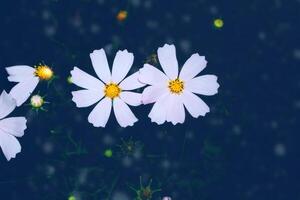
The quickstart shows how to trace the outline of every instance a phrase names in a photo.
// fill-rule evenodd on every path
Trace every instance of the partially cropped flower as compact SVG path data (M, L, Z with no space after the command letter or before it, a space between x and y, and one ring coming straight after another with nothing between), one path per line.
M72 79L71 77L72 83L85 89L82 90L72 92L73 98L72 100L76 103L77 107L87 107L99 102L88 116L88 121L96 127L105 127L109 118L112 107L116 118L121 127L131 126L138 120L130 109L128 105L137 106L141 104L141 95L142 94L130 91L145 86L138 81L138 72L135 73L126 78L125 77L129 71L133 63L134 57L132 53L130 53L126 50L122 51L118 51L113 62L112 72L111 74L105 52L102 48L101 50L95 50L90 56L94 69L99 78L99 80L76 67L71 71Z
M15 158L17 153L21 152L21 148L20 144L16 138L17 137L22 137L26 128L26 118L24 117L18 117L4 118L7 116L15 109L16 105L16 101L8 94L7 94L4 90L0 96L0 146L5 156L8 161L12 158Z
M51 80L54 76L52 69L48 66L44 64L41 64L33 68L29 66L23 65L14 66L5 68L8 74L9 74L8 79L11 82L17 82L18 84L14 86L11 90L9 94L16 100L18 106L22 105L30 96L38 84L40 80L44 80L47 81Z
M148 116L150 117L152 122L156 122L158 124L162 124L166 121L173 124L182 123L185 121L185 107L190 114L195 118L203 116L210 111L209 107L195 94L206 95L215 95L218 91L219 85L217 82L217 77L214 75L205 75L196 77L206 66L207 62L204 56L200 56L198 53L194 54L186 61L181 70L178 74L179 69L176 54L175 46L166 44L162 47L158 48L157 54L164 73L151 65L147 64L140 70L139 79L142 83L151 85L145 88L142 94L142 100L144 104L155 103L151 111Z

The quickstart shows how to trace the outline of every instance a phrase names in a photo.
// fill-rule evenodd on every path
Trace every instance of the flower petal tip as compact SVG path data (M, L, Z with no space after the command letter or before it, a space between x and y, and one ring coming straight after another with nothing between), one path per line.
M167 43L165 44L161 47L158 48L172 47L176 47L175 46L174 44L169 44Z
M18 153L22 152L21 151L21 147L20 146L20 150L19 150L13 153L15 154L10 156L11 157L6 157L6 158L8 162L12 159L15 159Z
M94 54L100 52L98 53L104 52L104 49L102 47L101 49L97 49L93 50L94 51L90 53L90 55Z
M75 71L79 69L78 67L74 66L72 70L70 72L71 76L72 76ZM72 78L73 77L71 77L71 78Z
M121 125L120 123L120 125L122 128L131 127L139 120L137 120L131 123L126 125Z
M152 123L156 123L157 125L161 125L166 121L160 122L162 121L156 121L152 119L152 118L148 116L151 120Z
M93 123L95 122L87 121L93 125L93 127L97 128L102 127L100 128L105 128L106 124L105 125L99 124Z

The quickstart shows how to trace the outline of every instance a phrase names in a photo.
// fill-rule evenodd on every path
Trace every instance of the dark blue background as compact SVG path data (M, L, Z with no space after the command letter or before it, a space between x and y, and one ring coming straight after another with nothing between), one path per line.
M98 0L66 0L16 1L2 0L0 7L0 89L9 91L13 85L8 82L5 67L20 64L35 65L42 61L51 66L58 77L48 88L46 83L41 83L35 91L43 95L50 104L46 106L48 112L33 113L28 105L18 108L11 116L27 116L29 121L26 133L21 139L22 151L16 158L7 163L4 156L0 155L0 199L67 199L72 193L79 199L107 199L120 200L133 199L135 194L128 185L138 186L141 175L145 185L152 177L154 189L161 188L161 192L155 193L153 199L159 199L166 195L182 200L253 199L264 199L283 200L300 198L299 167L299 122L300 100L299 91L300 87L299 70L300 58L299 1L267 0L237 1L199 0L173 1L145 0L118 1ZM146 59L165 43L174 43L177 48L177 58L182 65L192 53L198 52L208 60L208 66L202 74L217 74L220 86L218 95L203 98L211 108L211 112L204 118L194 119L188 115L184 124L175 126L168 124L161 126L151 123L147 116L152 106L144 106L132 109L140 120L134 127L120 129L112 115L106 129L95 128L86 121L91 108L78 109L72 101L70 92L78 87L67 84L66 79L74 65L95 76L88 55L95 49L106 48L110 65L117 50L126 48L135 55L133 72L142 66ZM123 161L127 156L115 154L119 150L118 145L122 143L121 139L137 141L143 145L143 152L140 158L130 158L132 165L126 166ZM65 154L77 150L68 137L69 134L87 153ZM128 11L128 17L122 24L116 20L117 12L124 9ZM213 25L213 20L221 16L225 23L223 29L216 29ZM107 148L113 149L114 154L113 158L104 158L103 151Z

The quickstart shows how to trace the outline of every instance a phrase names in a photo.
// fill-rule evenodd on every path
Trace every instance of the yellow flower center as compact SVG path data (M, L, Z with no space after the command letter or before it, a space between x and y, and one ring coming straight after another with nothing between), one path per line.
M177 78L177 79L169 81L168 88L169 88L171 93L176 94L180 94L184 89L184 82Z
M107 84L105 87L105 91L104 89L105 96L110 98L113 99L116 97L118 97L121 92L121 89L117 84L113 83L109 83L111 84Z
M38 67L37 65L35 72L35 76L39 77L40 80L48 80L52 79L54 74L52 70L49 66L45 65L39 65Z

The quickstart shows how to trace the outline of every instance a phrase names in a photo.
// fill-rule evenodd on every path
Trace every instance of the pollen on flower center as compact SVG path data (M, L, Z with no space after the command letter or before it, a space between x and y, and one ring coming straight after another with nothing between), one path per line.
M116 97L118 97L121 92L121 89L117 84L113 83L109 83L111 84L107 84L105 87L105 91L104 89L105 96L110 98L113 99Z
M41 65L37 66L34 74L36 74L34 75L40 78L38 79L45 80L51 80L49 79L53 78L54 73L53 72L51 68L49 66L45 65Z
M180 94L184 89L184 82L177 78L178 79L176 79L169 81L168 88L169 88L171 93L176 94Z

